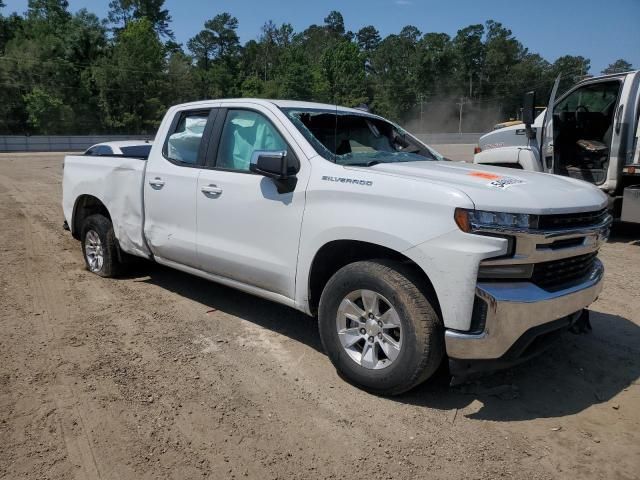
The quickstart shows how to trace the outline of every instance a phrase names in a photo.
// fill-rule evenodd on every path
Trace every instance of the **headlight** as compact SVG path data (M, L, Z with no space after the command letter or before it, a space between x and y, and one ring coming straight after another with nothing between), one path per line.
M470 210L458 208L455 210L454 217L456 223L462 231L469 233L479 230L486 229L521 229L536 228L538 221L537 215L514 213L495 212L476 210Z

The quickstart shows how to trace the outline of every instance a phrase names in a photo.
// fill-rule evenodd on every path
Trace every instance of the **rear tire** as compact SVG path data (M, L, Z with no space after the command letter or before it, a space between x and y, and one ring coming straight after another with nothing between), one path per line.
M88 216L83 222L81 232L81 237L82 251L86 266L89 271L103 277L113 277L118 275L122 270L122 266L119 260L119 246L110 220L104 216L99 214Z
M421 279L412 268L398 262L383 260L353 262L339 270L328 282L321 296L319 308L319 331L324 348L340 375L351 383L373 393L385 395L396 395L406 392L429 378L440 366L444 353L444 339L442 323L427 295L420 287Z

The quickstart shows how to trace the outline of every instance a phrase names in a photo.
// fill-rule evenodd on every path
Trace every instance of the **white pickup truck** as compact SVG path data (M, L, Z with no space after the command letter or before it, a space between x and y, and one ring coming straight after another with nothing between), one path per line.
M87 269L101 276L115 276L128 255L138 256L287 305L318 318L320 337L331 360L344 378L369 391L392 395L406 391L431 376L447 356L454 377L480 369L507 366L530 357L549 343L549 337L571 326L602 289L603 267L596 255L610 228L606 196L597 188L582 181L545 174L449 162L400 127L380 117L354 109L305 102L234 99L196 102L172 107L165 116L147 160L122 157L70 155L64 159L63 214L73 236L80 239Z

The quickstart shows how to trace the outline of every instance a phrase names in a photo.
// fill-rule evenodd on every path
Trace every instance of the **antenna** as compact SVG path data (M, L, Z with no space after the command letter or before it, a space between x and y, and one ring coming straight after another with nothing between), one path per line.
M334 95L335 115L334 136L334 163L337 163L337 140L338 118L338 107L336 99L335 91L334 90Z

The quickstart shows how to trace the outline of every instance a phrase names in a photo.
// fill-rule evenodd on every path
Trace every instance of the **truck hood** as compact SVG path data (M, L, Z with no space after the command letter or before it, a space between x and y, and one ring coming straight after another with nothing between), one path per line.
M426 182L434 182L454 188L466 194L473 202L476 209L517 213L546 214L579 212L599 210L607 205L607 198L597 187L582 181L549 174L497 167L469 164L461 162L437 161L414 162L381 163L368 168L372 172L408 178Z

